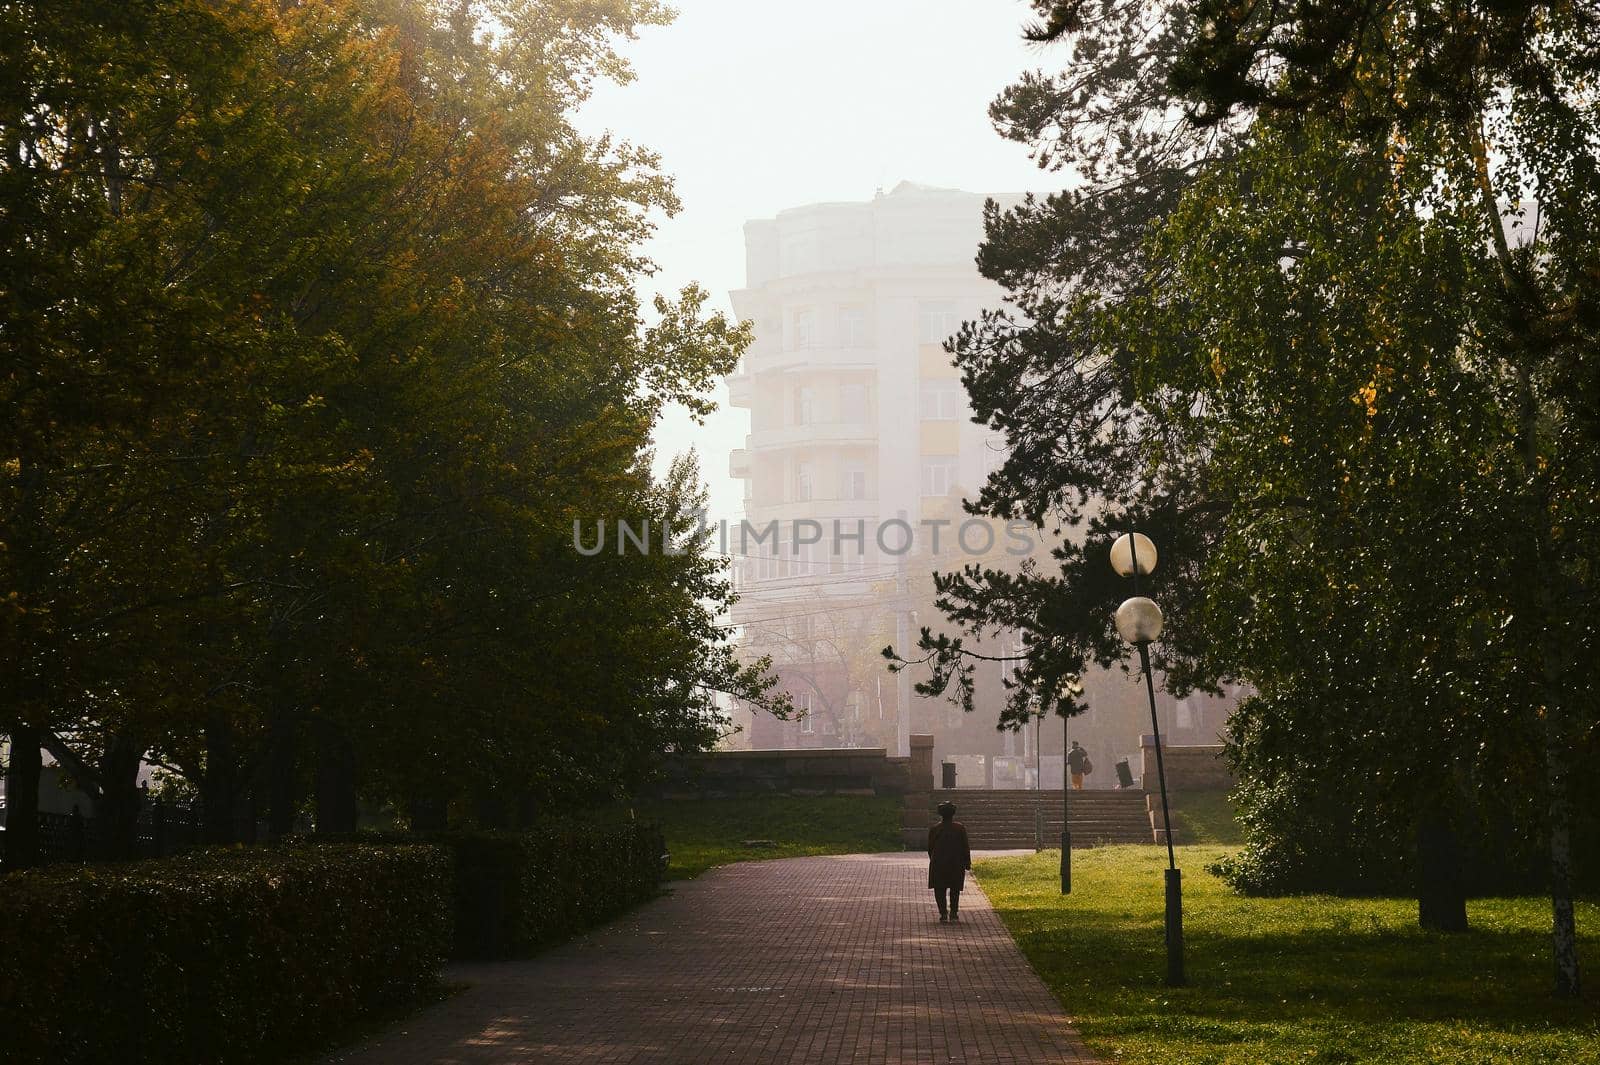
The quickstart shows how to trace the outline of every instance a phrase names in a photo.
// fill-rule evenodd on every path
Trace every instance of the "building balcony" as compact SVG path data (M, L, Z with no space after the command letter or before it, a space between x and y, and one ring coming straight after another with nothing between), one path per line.
M874 369L885 356L884 352L874 347L825 345L783 348L777 345L770 345L758 350L752 349L745 354L745 371L750 375L799 369Z
M878 439L878 426L874 423L860 421L816 422L799 425L754 430L748 435L747 444L751 452L802 447L831 446L876 446Z
M730 451L729 456L729 468L728 475L733 478L746 479L751 476L751 470L748 450L741 448L737 448Z
M858 519L867 522L869 526L876 521L879 505L876 497L860 499L836 497L815 497L805 500L788 500L750 497L746 500L745 519L753 525L776 520L782 522L808 518L826 522L836 519L854 521Z
M729 402L731 406L741 408L749 408L752 402L753 390L753 382L749 373L740 371L726 378L729 391Z
M886 609L873 598L882 592L881 584L894 579L892 565L870 568L846 568L841 574L818 569L815 574L741 578L739 588L747 593L760 589L760 596L751 595L735 603L729 610L729 618L735 625L750 625L796 613L797 607L814 606L819 603L835 606L864 605L872 612Z

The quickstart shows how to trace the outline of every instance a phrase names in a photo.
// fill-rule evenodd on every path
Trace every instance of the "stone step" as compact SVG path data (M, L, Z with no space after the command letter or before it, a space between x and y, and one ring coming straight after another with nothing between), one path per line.
M979 788L931 789L937 795L973 796L980 797L1005 797L1047 795L1051 794L1060 795L1061 791L1059 787L1040 789L1033 788L1023 789L987 789ZM1142 802L1147 793L1139 788L1086 788L1072 791L1072 796L1120 798L1130 798Z
M1058 845L1062 829L1062 793L1058 790L1017 789L999 790L934 789L927 808L930 825L935 818L934 807L945 800L956 804L958 818L966 825L974 846L980 849L1032 849L1041 843L1047 848ZM1147 844L1163 840L1152 824L1147 795L1141 790L1096 790L1071 792L1067 799L1074 848L1121 843ZM908 829L915 820L915 799L907 803Z
M984 814L977 812L960 814L957 818L964 825L974 825L978 824L995 825L1011 822L1033 824L1038 814L1029 810L1009 814ZM1118 814L1107 816L1100 814L1079 814L1075 811L1070 819L1074 825L1143 825L1149 829L1151 823L1149 817ZM1043 819L1052 824L1061 824L1061 815L1058 811L1043 815ZM928 824L936 824L936 817L929 817Z
M1099 842L1150 843L1156 839L1149 830L1123 830L1119 831L1074 831L1072 835L1075 845ZM973 849L994 849L1003 841L1023 841L1030 846L1034 845L1035 836L1032 831L1006 831L968 834ZM1061 835L1059 829L1046 828L1041 837L1047 847L1056 845ZM926 848L925 835L918 838L915 849Z
M1051 808L1061 808L1062 802L1060 794L1033 799L973 800L951 800L958 810L1013 808L1032 808L1036 806ZM1133 810L1143 811L1148 808L1145 803L1125 800L1081 800L1074 798L1067 805L1078 808ZM935 799L929 807L935 807L945 800Z
M1038 814L1048 819L1061 820L1062 815L1059 810L1039 812L1034 810L998 811L958 811L957 819L966 822L978 819L989 821L1008 819L1026 819L1030 821ZM1072 821L1101 821L1140 822L1149 823L1150 818L1141 811L1083 811L1073 810L1070 815ZM938 817L929 816L930 823Z
M989 788L962 784L952 789L937 787L931 790L983 794L1005 794L1032 793L1040 790L1049 791L1051 787L1040 789L1036 787L1003 787ZM1135 786L1126 788L1110 786L1100 786L1099 782L1086 782L1086 786L1078 791L1087 794L1112 794L1143 793L1144 789ZM1059 791L1059 782L1055 782L1053 789Z
M981 799L935 796L931 806L936 806L945 801L950 801L960 810L1017 807L1032 807L1036 805L1054 806L1059 807L1062 801L1059 794L1038 797ZM1085 799L1074 796L1069 800L1069 805L1087 808L1146 809L1144 801L1123 799Z
M987 814L1029 812L1038 809L1058 813L1061 809L1061 803L1010 805L957 805L957 817L963 817L970 814L979 813ZM1119 816L1147 816L1147 812L1143 807L1129 804L1101 805L1071 804L1070 809L1074 815L1080 812L1098 815ZM937 808L929 806L930 811Z
M956 804L957 817L972 813L990 813L1031 811L1037 809L1058 813L1062 808L1062 804L1058 802L1033 804ZM1100 814L1145 816L1147 812L1143 806L1132 804L1075 804L1069 804L1069 809L1074 812L1082 811ZM926 807L931 810L937 807Z

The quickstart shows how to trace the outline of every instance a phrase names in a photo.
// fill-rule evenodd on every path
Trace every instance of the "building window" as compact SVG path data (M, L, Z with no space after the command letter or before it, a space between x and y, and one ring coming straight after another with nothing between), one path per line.
M988 438L984 443L983 454L983 472L986 479L1003 467L1008 455L1008 451L1004 438L996 436Z
M813 704L813 697L811 693L795 696L793 700L796 710L799 715L800 733L809 735L815 733L815 719L812 714Z
M1181 699L1176 702L1175 709L1175 724L1177 729L1189 729L1193 727L1193 716L1189 699Z
M848 500L865 500L867 496L867 476L865 462L860 460L847 460L842 464L841 485L841 497Z
M839 316L839 342L841 347L850 348L858 348L867 346L866 314L863 307L847 306L840 309Z
M940 497L949 495L956 481L957 459L951 455L942 457L925 457L922 461L921 491L923 496L932 497Z
M1019 667L1016 659L1020 657L1022 648L1019 641L1013 641L1011 637L1001 636L999 656L1002 660L998 663L1002 689L1009 692Z
M815 407L816 391L814 387L803 386L795 389L794 396L794 425L808 425L814 423L816 412Z
M922 303L919 308L919 339L922 344L942 344L960 328L960 318L953 303L946 301Z
M963 403L962 389L959 381L954 379L935 379L921 382L920 391L920 414L923 420L956 420L961 416Z
M858 383L842 384L840 393L841 411L841 421L848 423L865 423L868 419L867 385Z
M813 485L813 470L810 462L801 462L796 465L795 482L795 500L800 501L808 501L812 499Z
M808 309L797 311L794 316L794 347L799 348L810 348L817 345L816 316L813 310Z

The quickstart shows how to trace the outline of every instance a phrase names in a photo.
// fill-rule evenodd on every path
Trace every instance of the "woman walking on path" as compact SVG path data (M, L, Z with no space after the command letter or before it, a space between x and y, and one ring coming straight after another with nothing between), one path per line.
M953 820L957 808L947 800L936 808L942 820L930 828L928 835L929 868L928 887L934 890L940 922L959 922L959 900L966 873L971 867L971 850L965 825Z

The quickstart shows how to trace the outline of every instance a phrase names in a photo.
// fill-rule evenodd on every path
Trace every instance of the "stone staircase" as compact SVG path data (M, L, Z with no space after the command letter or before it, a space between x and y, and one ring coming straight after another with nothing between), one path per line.
M947 799L957 806L956 818L966 826L973 849L1030 849L1040 845L1035 830L1042 813L1043 848L1059 847L1061 828L1062 795L1059 790L1021 790L939 789L932 791L926 824L937 820L936 806ZM1092 789L1072 792L1069 800L1073 848L1113 843L1149 843L1164 838L1155 830L1143 790Z

